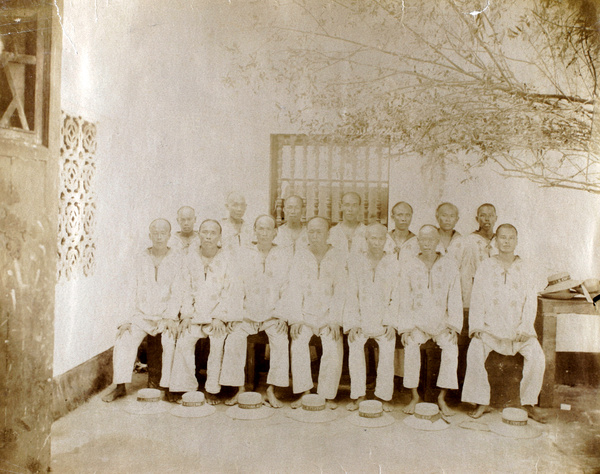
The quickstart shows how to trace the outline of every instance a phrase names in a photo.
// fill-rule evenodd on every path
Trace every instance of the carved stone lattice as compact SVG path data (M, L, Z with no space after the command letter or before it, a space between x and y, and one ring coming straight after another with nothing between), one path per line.
M92 275L95 269L95 226L96 198L94 186L94 180L96 169L96 125L81 118L71 116L63 112L61 124L61 149L58 233L58 278L70 280L74 278L80 273L86 276Z

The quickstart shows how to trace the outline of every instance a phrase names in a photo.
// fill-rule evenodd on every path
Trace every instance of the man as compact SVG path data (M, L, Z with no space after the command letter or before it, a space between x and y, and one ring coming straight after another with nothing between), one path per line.
M542 385L545 366L545 359L534 328L537 306L537 296L532 284L533 278L523 261L515 252L517 241L517 229L510 224L503 224L498 227L496 235L498 254L491 257L481 263L475 275L469 317L469 332L472 337L467 354L467 366L462 395L462 401L476 404L476 409L471 413L471 417L478 418L489 411L490 389L485 363L491 350L506 355L522 354L524 358L523 375L520 386L521 394L521 403L528 412L530 417L541 422L545 422L545 416L536 406Z
M221 227L218 221L209 219L201 223L199 231L201 244L198 251L190 253L187 260L187 278L188 292L181 311L181 321L173 363L170 392L185 392L197 390L198 384L195 375L195 347L198 339L209 336L210 350L207 363L207 377L205 387L207 399L210 404L219 404L216 394L220 392L219 382L225 337L228 331L227 323L238 317L241 311L231 303L236 300L231 296L235 291L235 281L231 266L231 254L219 247L221 236Z
M399 265L395 255L384 251L388 230L381 224L375 223L368 226L366 232L367 254L351 254L348 258L348 293L344 311L344 332L348 333L349 357L349 368L351 380L351 401L347 406L348 410L355 411L366 396L366 372L364 346L367 340L372 338L377 341L379 349L375 395L382 402L385 411L391 411L390 399L392 399L394 382L394 353L396 338L395 326L396 318L392 313L390 307L392 291L399 278Z
M149 235L152 245L139 256L133 267L134 275L130 302L133 306L128 315L129 321L119 325L113 355L113 382L117 385L114 390L102 398L104 402L110 402L126 395L126 383L130 383L139 345L147 335L162 334L162 374L159 386L165 388L169 386L178 321L178 315L183 301L183 284L180 272L181 263L179 254L168 247L171 228L170 223L164 219L156 219L149 226Z
M194 227L196 220L195 210L188 206L182 206L177 213L177 221L180 227L180 231L176 232L171 241L171 247L176 250L186 255L189 253L190 249L197 250L200 245L200 240L198 232L194 231Z
M307 228L309 244L308 249L299 249L295 254L289 275L289 286L285 296L286 312L290 326L293 393L308 394L313 386L309 345L310 340L314 334L321 338L323 352L320 364L317 393L326 399L328 408L335 409L338 405L333 401L337 394L342 368L343 349L342 336L340 330L345 293L344 283L347 277L345 252L328 244L329 232L329 222L321 217L313 217L308 221ZM292 408L298 408L301 404L301 398L292 403Z
M420 252L416 257L407 257L403 265L398 290L394 297L395 301L397 294L399 311L398 328L405 351L404 386L412 391L412 399L403 411L408 414L413 414L416 405L420 400L418 393L420 370L420 346L431 339L442 349L440 370L436 385L441 389L438 398L438 404L442 413L447 416L455 414L444 401L448 389L458 389L457 371L458 359L458 351L457 338L462 329L463 319L463 311L460 286L460 277L456 262L452 259L441 255L436 251L440 238L437 228L431 225L425 225L420 229L418 237Z
M476 218L479 228L467 237L465 242L466 250L466 258L463 282L463 286L464 304L465 308L469 308L473 279L480 263L492 256L497 252L494 245L495 241L494 227L497 220L496 210L493 204L485 203L478 207Z
M222 220L222 247L227 250L234 252L243 247L247 247L252 244L253 238L252 228L244 221L243 217L245 213L247 205L244 196L237 192L232 192L227 196L226 205L229 216Z
M360 208L362 200L359 194L355 192L347 192L342 197L342 202L341 206L342 214L342 221L332 228L330 232L329 242L333 247L346 253L355 252L366 252L366 247L365 234L366 226L359 221Z
M436 211L436 219L438 223L438 230L440 237L440 241L437 250L441 255L448 256L454 259L457 263L461 277L461 289L465 289L466 285L470 285L468 280L473 278L469 271L467 248L464 237L454 228L459 218L459 212L457 207L453 203L446 202L439 205ZM466 296L463 290L463 305L466 299Z
M283 406L274 393L274 387L289 387L289 353L288 326L279 308L284 285L287 281L287 277L293 254L291 247L278 247L272 242L277 233L275 219L269 215L262 215L257 218L254 225L257 243L246 249L242 249L238 255L240 262L241 291L240 296L243 300L243 321L231 323L231 331L226 340L220 381L221 385L238 387L238 391L233 398L225 402L228 406L237 403L238 395L244 391L246 357L247 353L247 336L263 331L267 334L270 348L270 367L267 379L267 402L275 409Z
M394 221L395 228L389 234L393 242L393 249L398 260L405 257L418 255L419 251L419 247L417 239L414 233L409 230L413 214L413 210L410 204L401 201L395 204L392 209L392 217Z
M277 234L273 242L280 247L291 247L294 254L298 248L307 248L308 244L308 240L306 231L306 227L302 223L302 215L304 207L304 201L300 196L294 195L287 198L284 202L284 207L285 223L277 229Z

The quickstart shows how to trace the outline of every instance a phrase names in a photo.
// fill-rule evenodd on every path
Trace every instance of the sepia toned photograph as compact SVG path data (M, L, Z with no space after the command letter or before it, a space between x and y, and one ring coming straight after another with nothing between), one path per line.
M600 0L0 0L0 473L600 473L600 114Z

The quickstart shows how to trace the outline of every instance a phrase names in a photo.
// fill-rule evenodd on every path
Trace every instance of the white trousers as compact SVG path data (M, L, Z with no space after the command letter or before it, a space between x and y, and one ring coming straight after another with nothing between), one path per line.
M545 368L545 357L542 349L537 339L531 338L524 342L501 341L483 332L481 338L472 338L467 353L467 364L462 393L462 401L482 405L490 405L490 387L487 372L485 368L485 362L490 352L494 351L504 355L514 355L519 352L524 356L523 374L520 386L521 405L536 405L542 387Z
M385 338L385 334L374 338L378 344L378 358L375 397L385 401L391 400L393 394L394 372L394 354L396 339L395 335L391 341ZM351 381L351 391L350 398L355 399L366 395L366 368L364 348L366 342L369 338L361 333L352 343L348 340L349 350L349 369Z
M260 323L245 320L235 327L234 331L228 335L225 342L222 366L220 377L220 384L228 386L241 387L245 385L245 368L247 356L247 336L263 331L267 334L270 348L270 366L267 379L267 384L282 387L289 387L289 344L287 327L283 333L276 333L277 320L274 319Z
M192 324L189 330L178 337L176 345L171 374L170 391L175 392L182 392L195 391L199 388L195 374L196 370L195 361L195 348L198 340L208 336L210 341L210 350L207 362L207 378L205 386L206 391L213 394L219 393L220 389L219 381L222 361L225 336L218 337L208 334L204 330L202 325Z
M310 327L302 325L298 337L291 342L291 361L293 385L293 392L298 393L309 391L313 386L313 381L311 371L311 362L309 344L311 338L314 334L320 336L323 350L320 365L318 379L317 393L326 399L330 400L336 397L342 371L343 349L343 341L341 335L336 342L330 334L325 335L315 334Z
M458 365L458 347L457 343L452 341L449 333L445 332L435 336L429 335L418 329L414 329L411 333L405 346L405 355L404 378L403 383L405 388L417 388L419 384L421 361L420 346L431 339L441 348L441 360L439 373L437 381L437 386L445 389L458 389L457 369Z
M131 330L124 333L115 341L113 352L113 383L118 384L127 383L131 383L133 370L139 347L145 337L149 334L153 336L157 334L157 323L145 320L131 323ZM173 360L175 347L175 340L166 330L161 334L162 352L162 365L160 387L168 387L170 382L171 368Z

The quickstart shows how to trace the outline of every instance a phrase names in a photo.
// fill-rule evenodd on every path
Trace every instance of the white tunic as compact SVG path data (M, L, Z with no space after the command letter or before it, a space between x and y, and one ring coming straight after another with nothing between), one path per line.
M227 218L221 220L222 233L221 238L222 248L226 250L235 251L243 247L248 247L254 242L254 232L252 226L247 223L248 222L243 221L239 232L233 223Z
M368 226L362 223L358 224L352 237L348 239L340 221L336 226L331 228L328 241L331 245L347 254L350 253L359 253L366 254L367 250L366 233ZM384 249L386 251L390 253L393 251L394 243L392 239L388 236Z
M188 254L190 250L195 251L200 247L200 238L198 232L194 231L192 235L188 238L183 237L179 231L170 238L169 244L173 249L183 254Z
M308 237L305 225L303 226L301 231L296 240L294 240L292 232L286 223L277 228L277 234L273 242L275 244L280 247L291 247L294 254L298 249L302 248L306 249L308 246Z
M471 294L474 277L479 266L483 261L498 253L496 246L496 238L495 234L490 241L478 233L474 232L465 237L465 262L463 270L463 295L465 308L468 308L470 304Z

